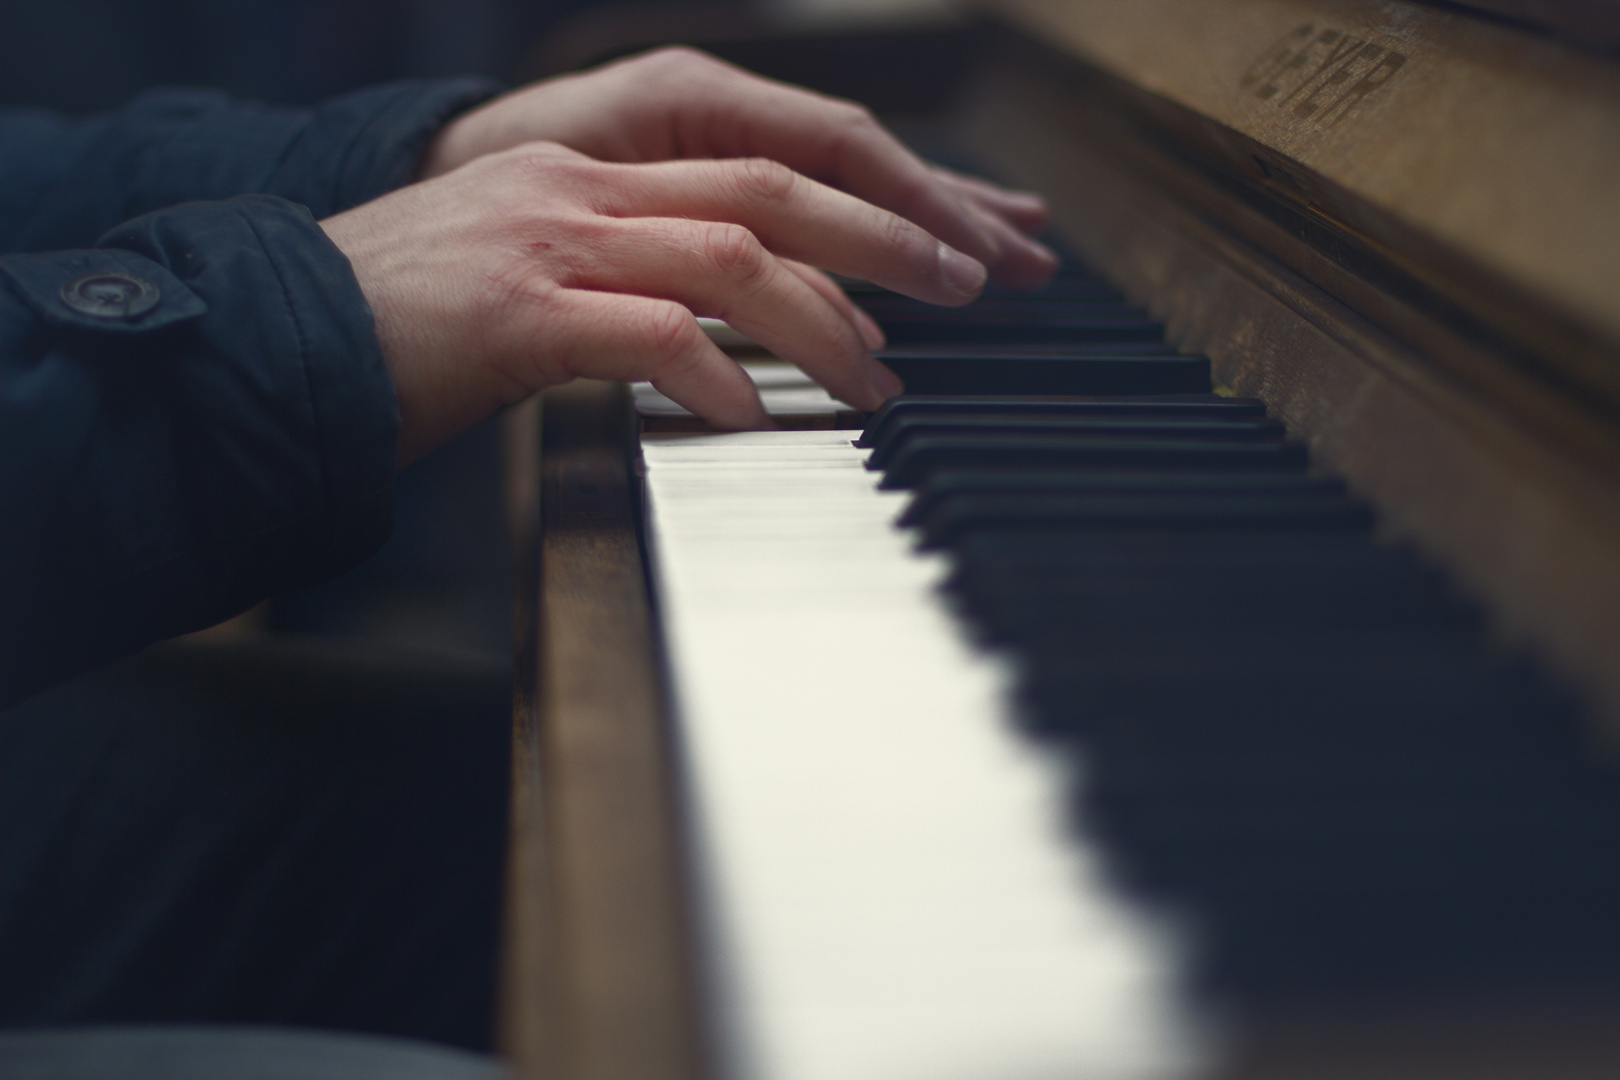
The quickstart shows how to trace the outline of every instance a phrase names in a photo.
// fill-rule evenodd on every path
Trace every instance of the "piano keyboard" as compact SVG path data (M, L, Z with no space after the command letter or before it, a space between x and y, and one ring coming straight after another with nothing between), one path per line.
M1578 708L1524 661L1492 641L1484 619L1431 565L1380 534L1375 516L1251 400L1193 391L1140 360L1170 353L1095 280L1072 270L1046 297L987 300L988 321L970 323L971 308L929 320L905 300L863 298L920 370L932 351L953 360L951 392L896 398L864 430L644 436L649 541L670 658L726 1077L756 1079L1168 1077L1221 1073L1244 1053L1241 1019L1310 1002L1553 1000L1614 989L1620 970L1620 781L1587 740ZM997 355L1044 365L1068 397L996 393ZM1045 335L1096 320L1074 340Z
M945 569L939 559L916 554L893 522L902 498L878 492L847 431L644 437L651 546L674 683L678 732L698 856L698 871L729 1077L786 1080L1058 1077L1077 1069L1099 1078L1175 1075L1190 1049L1172 1010L1173 941L1102 885L1098 854L1066 835L1063 780L1010 725L1003 665L963 639L935 591Z

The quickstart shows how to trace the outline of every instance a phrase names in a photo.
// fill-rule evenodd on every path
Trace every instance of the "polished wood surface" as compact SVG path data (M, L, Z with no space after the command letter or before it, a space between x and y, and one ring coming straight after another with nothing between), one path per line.
M1003 60L989 65L968 97L964 126L975 149L1017 181L1048 193L1064 236L1167 322L1178 346L1210 354L1217 376L1238 392L1260 396L1319 456L1380 507L1391 530L1411 538L1449 567L1498 619L1505 637L1534 647L1620 730L1620 424L1607 414L1605 394L1521 343L1458 318L1448 299L1496 272L1480 264L1431 263L1430 278L1450 282L1444 297L1404 272L1406 260L1325 212L1181 142L1193 110L1149 99L1094 66L1076 39L1096 21L1121 36L1120 4L1101 0L1044 5L1074 16L1063 31L1046 28L1063 48L1037 57L1015 42ZM1185 51L1179 84L1223 86L1206 68L1242 73L1241 52L1196 18L1178 25L1214 35L1206 52ZM1594 236L1620 226L1612 184L1601 199L1547 211L1590 220ZM1209 145L1219 115L1264 136L1263 122L1235 115L1232 95L1212 89L1199 146ZM1296 141L1294 149L1328 165L1350 134L1330 127L1315 150ZM1564 327L1564 306L1524 306L1518 317ZM1299 14L1298 6L1267 1L1252 6L1281 25ZM1361 7L1400 12L1425 26L1438 17L1421 8L1388 3ZM1620 355L1604 343L1590 357L1607 371L1620 372ZM1433 134L1435 158L1479 152L1452 149L1444 130ZM1559 253L1561 232L1544 237L1545 252ZM1617 247L1586 255L1595 262L1620 257ZM1612 312L1620 313L1620 275L1614 276ZM1098 29L1097 37L1122 56L1123 46ZM1142 5L1168 17L1169 0ZM1449 176L1446 191L1457 202L1460 180ZM1620 99L1602 122L1620 124ZM1490 187L1496 172L1465 188Z
M543 395L536 438L534 411L515 414L508 432L516 525L532 558L531 598L519 604L519 659L506 983L502 1024L504 1049L522 1077L552 1080L688 1080L699 1075L701 1055L663 704L636 521L635 489L627 455L633 445L628 395L620 385L580 382Z
M1029 35L1082 59L1204 122L1179 132L1273 190L1372 238L1512 336L1544 337L1556 313L1566 317L1566 341L1545 340L1565 351L1591 336L1593 348L1620 343L1620 185L1620 67L1546 39L1453 11L1393 0L1008 0L996 10ZM1620 384L1620 367L1602 362L1583 374L1612 395Z

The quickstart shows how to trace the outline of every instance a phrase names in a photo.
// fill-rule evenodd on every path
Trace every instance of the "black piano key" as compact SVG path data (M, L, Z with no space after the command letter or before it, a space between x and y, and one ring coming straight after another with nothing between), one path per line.
M1151 423L1209 407L1250 422L1264 418L1260 403L1216 404L1203 360L1173 356L1152 323L1097 277L1071 262L1041 297L990 288L981 303L935 315L910 301L872 294L867 301L896 346L881 354L914 391L875 414L862 437L887 488L916 491L901 520L953 559L944 595L983 639L1008 650L1019 670L1023 722L1033 736L1077 761L1075 825L1102 843L1118 883L1181 914L1194 931L1199 981L1222 994L1254 995L1518 984L1545 979L1620 984L1620 775L1590 750L1579 705L1523 659L1493 645L1485 617L1419 555L1377 539L1372 513L1270 426L1250 429L1257 441L1150 437ZM1141 319L1128 345L1097 338L1121 313ZM927 395L1071 394L1069 400L941 400ZM1065 350L1055 367L1117 373L1060 379L1041 373Z
M1086 633L1116 650L1125 641L1148 637L1161 653L1177 638L1196 651L1204 647L1197 635L1215 633L1284 637L1281 647L1295 654L1306 649L1338 650L1346 663L1356 635L1374 634L1367 642L1380 646L1402 634L1465 635L1471 640L1480 627L1477 610L1449 595L1443 583L1419 580L1409 592L1395 593L1380 588L1392 578L1363 573L1336 579L1313 578L1298 574L1271 578L1255 576L1236 582L1206 582L1184 575L1164 575L1146 580L1103 580L1056 574L1040 580L987 577L954 584L957 602L985 627L1006 639L1055 642L1073 650ZM1333 612L1333 628L1325 632L1318 624L1323 611Z
M1209 395L1151 395L1144 397L1012 397L1008 395L986 395L982 397L925 397L904 393L881 404L855 442L856 447L881 447L899 432L926 427L990 427L1003 423L1017 425L1025 418L1047 424L1063 421L1132 421L1188 421L1192 423L1226 423L1230 421L1265 422L1265 406L1248 398L1223 398Z
M1182 356L1160 345L1156 331L1139 342L1110 339L1089 349L1065 340L1060 348L1042 349L1040 332L1000 342L1001 348L990 347L996 341L974 342L969 335L907 348L889 347L874 355L900 377L911 395L1005 394L1010 395L1127 395L1208 393L1212 382L1207 358Z
M1125 316L1145 320L1150 318L1144 309L1126 302L1116 295L1063 295L1038 293L1025 295L1006 295L985 297L965 307L945 308L896 295L863 299L860 307L880 323L887 320L922 321L954 324L1032 317L1044 318L1063 317L1076 319Z
M901 414L888 420L880 437L873 444L866 467L880 470L910 440L925 437L973 439L997 436L1052 436L1109 438L1194 439L1205 441L1281 441L1285 431L1277 421L1210 412L1180 416L1155 415L1149 410L1120 414L1100 413L1096 411L1052 411L1028 410L1013 412L987 412L960 414Z
M1120 291L1102 279L1082 273L1068 274L1059 273L1051 282L1034 290L1013 290L990 283L986 285L982 293L982 299L994 299L1004 297L1012 299L1090 299L1119 301L1125 299ZM858 298L859 302L865 304L865 298Z
M913 488L935 472L968 468L1018 469L1087 468L1110 470L1151 468L1182 471L1205 470L1229 472L1303 470L1307 462L1304 448L1298 444L1275 441L1232 441L1113 439L1088 437L993 435L975 438L922 435L905 439L892 456L879 486L887 490Z
M926 549L943 547L972 532L983 530L1008 531L1029 527L1124 531L1348 532L1362 532L1371 528L1372 516L1366 505L1340 494L1299 494L1273 495L1220 492L1192 494L1082 494L1026 496L993 494L961 496L944 501L921 521L921 546Z
M1012 343L929 343L918 345L888 345L874 354L881 358L956 358L981 361L1041 358L1081 358L1174 357L1184 355L1181 351L1161 340L1143 340L1127 342L1077 342L1071 341ZM1209 394L1208 388L1198 392Z
M1340 495L1346 491L1343 481L1335 477L1304 474L1133 471L1111 472L1061 471L976 471L936 473L919 485L897 522L903 526L919 525L939 504L951 498L973 495L1017 495L1031 497L1113 493L1144 494L1285 494Z
M1033 289L1013 289L990 282L985 285L979 302L1003 298L1019 301L1038 301L1050 298L1121 300L1124 295L1111 283L1078 263L1061 266L1051 281ZM851 279L839 279L845 290L861 305L888 302L892 299L905 299L899 294L868 282Z
M1164 325L1123 309L1119 313L1073 316L1036 314L964 319L949 317L893 317L878 321L890 346L936 345L1009 345L1055 343L1118 343L1163 341Z
M1135 397L982 395L976 397L905 395L889 399L871 416L856 446L873 447L886 440L892 427L920 423L949 423L960 418L972 422L986 416L1016 417L1020 415L1206 420L1264 420L1264 404L1254 399L1223 398L1213 395L1168 395Z

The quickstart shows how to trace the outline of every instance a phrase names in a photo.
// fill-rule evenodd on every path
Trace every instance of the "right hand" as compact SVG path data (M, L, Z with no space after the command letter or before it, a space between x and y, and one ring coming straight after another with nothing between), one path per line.
M450 121L429 144L419 170L423 180L450 171L484 155L534 141L555 141L604 162L639 163L680 159L770 158L816 180L900 214L987 265L998 283L1027 288L1048 281L1057 267L1057 256L1033 239L1048 219L1044 201L1032 194L1009 190L923 162L863 107L753 74L690 48L670 46L586 71L549 79L504 94Z
M923 301L955 306L974 300L986 278L985 267L905 219L762 159L605 164L556 144L534 143L479 158L450 173L406 188L320 222L348 259L369 302L401 410L400 464L409 463L501 407L576 377L650 381L671 398L717 426L741 429L771 427L749 376L709 341L694 316L721 318L816 379L838 398L869 410L901 389L898 379L869 355L882 335L815 266L874 282Z

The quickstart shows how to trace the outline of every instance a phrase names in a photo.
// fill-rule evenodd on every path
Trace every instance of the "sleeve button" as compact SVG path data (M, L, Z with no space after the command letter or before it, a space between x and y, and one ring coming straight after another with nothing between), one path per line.
M81 276L63 284L59 293L62 302L75 312L98 319L130 319L145 313L157 305L162 295L155 284L137 276L115 271L104 271Z

